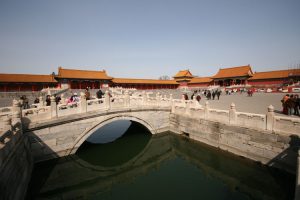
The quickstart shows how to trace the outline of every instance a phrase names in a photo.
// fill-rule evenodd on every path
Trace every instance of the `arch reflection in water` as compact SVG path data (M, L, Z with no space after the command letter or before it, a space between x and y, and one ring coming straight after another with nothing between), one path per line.
M150 140L143 150L136 156L130 160L119 166L108 166L94 165L87 162L85 157L76 155L59 159L53 167L47 163L36 167L33 176L31 192L28 199L34 199L38 198L49 199L216 199L235 199L239 200L254 199L276 199L280 200L293 198L293 193L294 177L291 175L272 170L266 167L262 167L253 162L229 154L176 135L170 134L160 134L152 136ZM89 152L97 157L97 153ZM45 178L45 182L40 183L43 178ZM80 154L81 150L77 152Z
M151 137L151 133L142 125L136 122L127 120L120 120L111 123L104 126L99 129L87 139L79 149L76 154L79 158L93 165L104 166L114 166L121 165L129 161L141 153L148 143Z

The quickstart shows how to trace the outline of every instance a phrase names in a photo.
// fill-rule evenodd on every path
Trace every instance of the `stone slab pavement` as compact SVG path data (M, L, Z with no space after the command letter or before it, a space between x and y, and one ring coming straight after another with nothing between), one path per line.
M254 93L252 97L247 97L249 96L245 93L241 94L239 93L235 93L237 94L227 95L223 94L220 96L220 100L215 100L218 99L212 100L207 100L203 95L200 104L204 106L205 102L208 101L211 108L227 110L230 108L230 104L233 102L236 106L236 110L239 112L246 112L260 114L265 114L267 113L267 109L269 105L273 105L274 106L275 114L278 115L287 116L282 114L281 115L282 107L281 100L285 94L283 93Z

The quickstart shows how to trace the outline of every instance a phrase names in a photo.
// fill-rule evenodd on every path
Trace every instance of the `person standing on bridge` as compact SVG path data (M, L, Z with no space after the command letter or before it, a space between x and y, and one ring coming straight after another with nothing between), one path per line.
M90 94L88 86L85 91L85 94L86 100L90 100Z

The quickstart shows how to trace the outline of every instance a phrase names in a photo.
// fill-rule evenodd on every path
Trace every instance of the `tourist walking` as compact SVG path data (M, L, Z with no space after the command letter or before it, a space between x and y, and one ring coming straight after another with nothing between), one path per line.
M298 94L297 93L294 97L294 104L295 102L294 111L294 115L298 115L299 117L299 111L300 103L300 99Z
M27 97L25 96L27 95L23 95L23 109L29 109L30 108L29 103L29 101Z
M85 91L85 94L86 100L90 100L90 94L88 86Z
M210 100L211 98L211 92L209 90L207 94L207 99Z
M101 89L99 89L99 92L98 90L96 94L98 99L101 99L104 93L103 93Z
M216 93L214 90L212 93L212 97L214 101L216 94Z
M46 98L45 102L46 100L46 106L50 106L51 104L51 102L50 95L47 95Z
M289 95L291 96L286 100L285 104L286 102L287 107L287 111L288 115L293 115L294 114L294 110L295 104L293 95Z
M199 103L201 99L201 98L200 94L197 94L196 99Z
M217 96L218 100L219 100L221 93L221 91L217 91Z

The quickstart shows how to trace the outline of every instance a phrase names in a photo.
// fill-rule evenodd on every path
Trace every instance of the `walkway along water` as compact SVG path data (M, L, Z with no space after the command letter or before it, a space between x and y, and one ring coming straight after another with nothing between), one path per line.
M273 107L269 106L266 115L239 112L235 110L235 105L231 104L229 110L223 110L211 109L207 102L203 108L196 100L185 100L175 99L158 94L154 97L148 97L145 92L141 97L130 96L126 91L124 95L115 96L112 100L107 92L104 99L86 100L83 93L78 107L62 107L62 105L56 105L54 97L51 98L51 106L45 106L41 105L36 108L21 111L18 102L14 100L13 107L6 108L10 111L1 113L2 117L1 127L0 172L1 191L5 192L6 199L15 199L16 191L21 190L20 194L26 192L26 184L13 186L8 188L3 180L9 181L11 174L18 170L16 162L20 161L14 161L10 155L15 155L18 143L19 139L15 136L18 131L20 135L30 141L31 150L26 156L28 163L27 171L32 170L32 163L28 161L32 156L35 162L74 154L83 142L97 129L111 122L121 119L125 119L137 122L143 125L153 134L161 133L169 130L175 133L187 135L191 138L247 158L294 173L296 173L298 152L300 120L294 118L275 116ZM22 126L18 130L15 126L16 121L22 121ZM9 172L4 172L9 168Z

